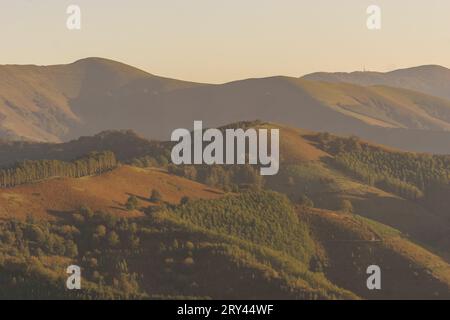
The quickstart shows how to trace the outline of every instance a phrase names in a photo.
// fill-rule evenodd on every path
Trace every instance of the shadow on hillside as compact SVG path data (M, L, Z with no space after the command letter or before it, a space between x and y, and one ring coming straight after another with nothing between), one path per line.
M128 211L125 209L125 203L121 203L118 201L113 201L116 206L110 206L107 208L116 210L126 212Z
M127 196L132 197L130 196L135 196L137 199L145 202L152 203L149 198L148 198L141 196L140 196L136 194L130 193L126 193ZM125 206L125 203L122 205Z
M442 218L430 212L424 208L418 203L399 198L383 196L375 193L368 193L361 199L352 201L355 209L355 213L362 216L389 226L399 230L410 238L419 242L442 250L446 248L450 242L449 231L449 227Z
M73 210L64 211L62 210L50 210L50 209L46 211L48 214L56 218L63 220L65 220L71 217L71 215L75 213L77 211Z
M221 195L225 193L222 191L211 189L206 188L204 189L203 190L203 191L214 194Z

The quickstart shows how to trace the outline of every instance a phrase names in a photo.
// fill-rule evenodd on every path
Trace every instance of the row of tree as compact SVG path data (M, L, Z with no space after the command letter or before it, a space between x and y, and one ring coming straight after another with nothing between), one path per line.
M117 163L114 153L109 151L95 152L91 153L85 157L71 162L66 162L58 160L28 160L18 164L13 167L0 170L0 187L5 188L12 187L23 184L37 181L54 177L71 177L75 178L103 173L116 167Z

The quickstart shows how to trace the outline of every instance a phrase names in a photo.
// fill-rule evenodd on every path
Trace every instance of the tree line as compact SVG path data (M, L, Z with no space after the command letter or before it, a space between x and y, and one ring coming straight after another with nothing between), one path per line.
M27 160L17 164L9 168L0 169L0 188L8 188L23 184L29 183L53 177L70 177L75 178L92 175L99 174L117 167L117 161L113 152L107 151L102 152L93 152L82 158L69 162L57 160Z
M393 151L371 145L361 141L355 137L343 138L345 137L335 137L329 134L324 133L318 135L317 139L320 147L334 156L334 164L340 169L350 173L363 182L412 200L423 198L430 189L441 186L450 184L450 156L444 155L435 155Z

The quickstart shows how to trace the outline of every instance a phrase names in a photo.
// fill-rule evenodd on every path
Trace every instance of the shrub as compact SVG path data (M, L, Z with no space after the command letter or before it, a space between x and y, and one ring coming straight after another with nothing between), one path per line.
M126 209L130 211L136 209L137 205L138 205L138 201L136 197L136 196L133 195L129 197L125 205Z
M162 200L162 196L160 192L158 190L154 189L151 192L150 199L148 199L152 202L157 203L155 202L160 202Z
M187 204L190 200L190 198L186 196L183 196L180 201L180 205L184 205Z
M339 206L339 210L346 213L353 213L354 211L353 205L352 205L351 201L345 199L341 201Z

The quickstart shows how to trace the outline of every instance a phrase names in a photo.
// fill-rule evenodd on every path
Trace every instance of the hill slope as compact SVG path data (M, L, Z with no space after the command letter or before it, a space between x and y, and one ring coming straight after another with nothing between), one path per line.
M335 73L331 73L321 72L309 74L302 77L304 79L317 81L336 82L344 82L364 86L382 85L408 89L443 98L450 99L450 70L444 67L436 65L427 65L409 68L396 70L384 73L380 72L357 72L345 73L341 72Z
M191 198L218 198L224 193L192 181L173 176L156 169L144 169L127 166L123 166L109 172L96 176L85 177L76 179L72 178L54 178L44 181L8 189L0 189L0 218L24 218L27 214L46 219L51 219L77 210L82 206L86 206L94 210L106 211L120 215L133 216L140 213L137 211L131 212L125 211L125 204L129 196L134 195L139 199L139 207L145 207L151 205L149 199L152 188L160 191L164 201L171 203L178 203L183 196L187 196Z
M146 155L163 156L167 156L163 149L166 149L165 144L154 141L150 141L138 135L133 131L129 130L117 131L112 130L102 132L93 136L83 136L75 140L63 143L47 143L24 141L10 141L0 140L0 167L7 167L17 162L21 162L25 160L35 160L48 159L70 161L95 151L113 151L118 160L123 161L128 160Z
M352 215L320 210L300 210L300 216L308 222L315 240L323 247L325 256L324 271L328 278L337 284L368 299L450 299L450 265L437 256L410 242L398 231L367 219ZM365 267L373 264L380 266L382 273L382 290L369 291L365 285L367 277Z
M286 194L294 203L298 203L302 196L308 196L317 207L340 212L344 200L351 201L354 213L397 229L410 236L413 240L427 245L445 254L450 243L450 216L445 208L450 192L440 184L449 184L450 172L447 165L448 157L408 153L370 143L354 138L340 137L292 128L278 124L255 122L248 122L239 126L246 128L280 128L280 170L277 175L261 178L257 170L245 170L240 166L190 166L178 167L171 172L197 181L229 190L235 190L241 186L245 189L249 183L253 187L269 189ZM352 167L361 168L362 172L371 175L369 179L361 175ZM427 177L424 186L416 177ZM353 166L347 167L341 164L349 162Z
M0 136L2 137L54 142L81 135L86 125L90 126L93 119L102 119L107 118L110 111L106 105L99 104L96 108L91 108L92 104L97 104L100 96L108 96L121 87L126 91L127 84L133 83L132 89L140 87L163 91L185 86L184 82L157 77L135 68L118 62L99 58L88 58L66 65L45 66L23 65L0 65ZM115 125L104 129L116 128Z
M398 229L414 238L437 248L444 248L450 241L448 234L450 219L446 209L449 190L433 182L435 178L446 174L446 156L434 156L435 163L430 162L431 156L410 154L360 141L353 138L340 138L329 135L326 139L322 134L281 125L261 122L240 123L239 127L272 128L280 128L280 158L281 164L279 173L275 176L262 179L258 172L250 167L191 166L192 168L175 167L169 166L169 172L228 190L235 190L239 184L257 184L288 195L293 201L297 201L302 194L306 194L320 207L338 211L341 199L350 199L357 213ZM108 131L92 137L84 137L67 143L55 144L12 142L0 144L0 165L10 167L14 159L21 161L29 158L38 160L45 159L55 159L71 161L96 150L111 150L117 154L120 162L145 166L166 166L170 158L170 145L158 142L152 142L138 136L130 131ZM53 190L53 183L61 184L58 188L66 190L66 184L73 186L81 183L76 179L68 183L62 178L51 183L43 181L41 187L49 183L48 190ZM120 196L108 194L106 198L110 198L123 205L126 199L125 192ZM30 188L25 198L30 199L30 205L40 197L30 197L33 192ZM143 187L141 196L147 197L151 187ZM103 181L101 177L86 178L87 181ZM115 172L128 172L124 167ZM152 182L149 177L146 183L151 186ZM119 180L112 180L113 184L120 184ZM354 167L349 168L345 163L351 163ZM361 175L361 170L370 176ZM88 198L91 191L83 196ZM28 190L29 186L23 186L24 190ZM421 194L427 194L421 200Z
M450 198L434 193L435 178L449 178L447 157L405 153L352 138L339 137L258 121L228 125L232 127L281 128L281 166L278 176L262 178L252 166L177 166L177 172L167 163L160 165L168 169L138 168L125 165L99 175L79 178L57 178L0 190L0 297L53 298L148 298L205 297L221 299L284 299L431 298L448 299L450 273L448 250L450 221L446 207L435 207L428 197ZM129 144L122 160L134 155L155 157L166 152L166 147L154 148L148 141L129 132L108 132L95 137L62 144L9 143L4 146L11 150L42 147L53 155L72 146L79 152L98 146L120 147L122 143ZM84 271L84 290L78 294L64 290L65 265L80 264ZM367 265L376 263L382 268L383 290L370 293L365 286ZM136 210L125 210L125 203L132 194L138 198ZM153 188L159 191L163 198L152 202L148 199ZM358 174L361 165L369 177ZM220 191L221 187L232 189L233 193ZM187 176L189 180L170 173Z
M285 77L276 77L242 80L219 85L198 84L155 76L118 62L97 58L89 58L67 65L39 67L35 66L0 66L0 137L54 142L68 140L110 129L132 129L146 137L167 140L173 130L177 128L191 128L194 120L203 120L206 127L215 127L238 121L258 119L286 124L316 131L326 131L343 134L355 134L376 142L408 150L445 153L450 152L450 104L447 100L422 93L387 86L369 87L357 85L328 83ZM421 79L428 84L428 77L422 78L420 73L411 73L411 78ZM438 81L444 85L449 82L443 76ZM413 89L421 91L421 87L407 86ZM430 81L432 88L437 80Z

